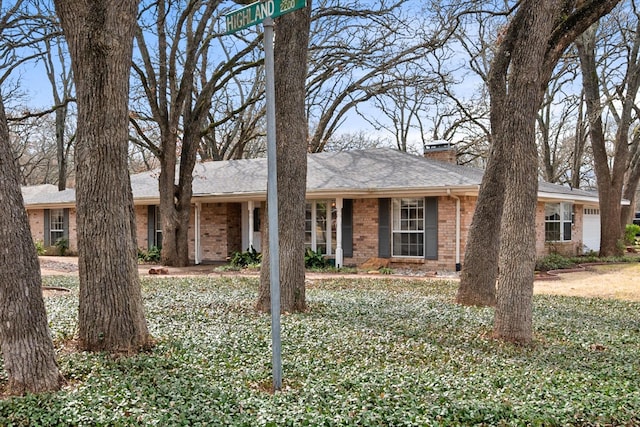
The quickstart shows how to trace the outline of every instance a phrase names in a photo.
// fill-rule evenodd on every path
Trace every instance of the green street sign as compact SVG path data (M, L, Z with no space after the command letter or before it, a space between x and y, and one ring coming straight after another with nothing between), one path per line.
M231 12L225 16L226 24L226 33L229 34L260 23L267 17L276 18L287 13L300 9L306 6L306 0L267 0L256 2Z

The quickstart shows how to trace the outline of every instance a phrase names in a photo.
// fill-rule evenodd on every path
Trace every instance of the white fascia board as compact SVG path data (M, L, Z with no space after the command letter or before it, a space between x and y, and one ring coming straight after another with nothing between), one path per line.
M41 209L56 209L75 208L76 206L75 202L68 202L54 203L48 202L50 203L40 203L26 204L24 208L28 210Z
M134 198L134 205L158 205L160 202L159 197L146 197L142 198Z
M595 205L599 205L599 198L581 195L574 195L561 193L539 192L538 195L538 201L566 201L579 202L591 204ZM630 203L628 200L624 199L621 202L622 205L629 205Z
M306 196L307 200L323 198L333 198L337 197L348 198L367 198L390 197L414 196L418 195L423 196L446 196L450 193L461 196L477 196L479 188L476 184L467 186L441 187L432 187L418 188L414 187L382 188L354 189L338 189L316 190L307 191Z
M260 201L266 201L266 192L252 192L250 193L220 193L198 194L194 194L192 197L192 203L198 202L205 203L220 203L233 202Z

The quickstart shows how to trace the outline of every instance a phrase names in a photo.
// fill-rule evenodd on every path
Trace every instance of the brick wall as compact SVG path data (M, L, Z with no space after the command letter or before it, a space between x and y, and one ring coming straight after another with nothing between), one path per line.
M457 153L455 147L449 147L445 148L437 148L426 150L423 157L435 160L453 164L457 164Z
M206 203L201 206L200 228L200 232L201 256L203 261L225 261L233 252L241 250L241 204L237 203ZM195 209L193 209L191 214L189 232L189 253L192 260L195 253L195 231L194 227L195 219Z
M69 252L72 254L77 254L77 213L75 208L70 208L69 211Z
M242 247L242 205L239 203L229 203L227 206L227 256L230 256L233 252L245 250Z
M44 243L44 209L27 210L29 222L31 232L34 242L38 241Z
M208 203L202 205L201 218L201 237L202 257L203 261L223 261L235 251L244 250L241 246L241 203ZM428 269L454 270L456 266L456 201L453 197L443 196L438 198L438 260L428 260L412 258L393 258L393 264L410 264ZM354 257L344 259L345 265L358 265L370 258L378 256L378 198L370 199L354 199L353 204L353 241ZM574 205L574 223L572 227L572 242L548 243L544 241L544 203L538 203L536 211L536 253L539 258L551 252L556 252L567 255L574 255L582 252L583 205ZM460 197L461 215L460 244L460 262L464 263L464 252L468 233L475 207L476 197ZM135 206L137 246L144 249L148 248L147 233L148 207L143 204ZM31 230L34 241L44 241L44 209L29 209L28 216ZM77 252L76 209L69 209L69 242L71 252ZM195 237L194 233L195 209L192 209L189 232L189 253L192 260L195 253ZM264 214L265 210L263 205L260 213Z
M136 233L137 247L142 249L147 250L149 246L148 243L148 205L135 205L134 207L136 228Z
M354 257L344 259L345 265L360 264L372 257L378 257L378 199L355 199L353 202L353 251Z

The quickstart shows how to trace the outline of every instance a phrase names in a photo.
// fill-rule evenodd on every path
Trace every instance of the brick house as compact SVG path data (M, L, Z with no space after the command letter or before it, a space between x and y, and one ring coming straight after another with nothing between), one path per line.
M337 265L359 264L372 257L390 258L391 262L417 264L429 269L453 270L460 268L483 171L431 158L453 159L446 147L437 147L421 157L386 148L356 151L308 154L305 237L306 245L335 259ZM231 253L253 247L259 251L266 196L267 159L249 159L198 163L194 172L189 255L195 263L224 261ZM541 182L539 186L536 226L537 238L536 251L539 256L552 252L577 255L585 250L599 250L599 213L597 193ZM34 239L51 246L59 236L68 238L72 252L76 248L75 225L75 192L71 189L60 192L53 186L24 187L23 192ZM138 247L161 246L162 235L158 207L159 200L157 170L131 176L137 225Z

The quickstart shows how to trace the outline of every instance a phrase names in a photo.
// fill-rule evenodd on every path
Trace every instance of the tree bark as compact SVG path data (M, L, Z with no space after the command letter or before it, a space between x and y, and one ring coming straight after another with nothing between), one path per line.
M160 194L160 212L162 223L162 241L161 260L164 265L175 266L185 266L189 264L189 231L191 207L193 172L197 157L197 153L207 129L207 118L211 108L212 97L230 76L239 71L234 68L247 69L250 65L239 65L240 59L246 60L245 54L254 49L258 42L250 42L237 53L210 71L209 51L212 38L220 36L211 25L220 0L207 1L191 1L184 9L176 9L161 1L155 3L156 8L150 15L155 16L155 33L149 36L153 41L148 44L146 38L150 33L139 26L135 34L140 61L135 63L133 67L139 83L145 94L153 120L157 123L160 136L159 144L153 143L155 129L144 138L147 148L151 147L160 162L159 190ZM137 126L138 133L144 134L143 126Z
M503 79L492 79L489 88L492 98L492 116L497 114L505 118L494 132L494 139L501 140L503 146L512 141L513 147L505 152L506 167L504 177L506 181L504 210L500 234L501 238L494 330L496 336L509 341L528 342L532 339L532 312L533 274L536 256L535 233L535 214L537 199L537 170L538 160L535 139L536 116L543 99L544 89L550 76L545 76L541 66L544 62L548 39L561 8L550 1L541 1L536 4L530 2L522 5L507 31L514 36L513 49L499 50L499 55L508 53L509 74L502 74ZM495 92L500 94L498 98L501 102L493 108Z
M18 171L13 159L3 102L0 97L0 238L5 247L0 256L0 343L5 370L8 376L8 393L20 395L27 392L34 393L59 390L64 381L59 371L55 358L55 351L49 332L45 307L42 295L42 286L38 259L32 239L27 215L21 194Z
M500 247L500 235L498 231L492 234L482 232L486 230L500 230L504 200L504 171L506 167L504 148L500 145L502 141L493 140L486 170L483 177L469 233L466 247L463 267L461 273L456 302L463 305L484 306L494 306L496 302L495 287L498 271L498 264L490 260L497 260ZM497 118L497 114L491 116Z
M307 54L309 37L311 0L305 8L276 19L274 55L275 81L278 198L281 293L281 311L286 312L300 312L306 310L304 251L304 233L308 126L305 114L305 85L307 73ZM270 311L270 283L268 227L264 227L262 244L263 254L260 286L257 309L263 311Z
M622 208L621 201L625 187L634 193L639 179L637 172L629 168L632 163L628 140L628 134L636 96L640 82L639 69L640 65L637 61L637 52L640 45L640 36L636 35L628 60L626 75L620 90L627 89L621 104L621 111L617 120L617 128L614 152L612 162L608 156L602 117L603 108L601 104L600 84L597 73L596 50L596 26L593 26L576 41L582 74L586 102L590 136L594 160L594 165L598 186L601 225L600 256L622 255L623 251L622 239L626 222L630 213Z
M491 66L489 81L493 149L486 173L495 174L492 169L500 165L504 167L504 173L492 176L502 176L503 180L487 181L495 185L482 185L476 212L480 212L491 199L482 194L491 191L495 194L500 191L500 184L504 185L504 201L502 221L487 221L487 228L472 228L470 240L479 239L491 244L500 232L494 336L505 340L526 343L532 340L532 296L535 259L535 211L537 200L537 170L538 160L535 142L535 120L552 72L560 56L571 42L592 23L611 10L617 1L556 2L552 0L522 1L510 23L503 33ZM471 251L472 264L465 273L467 282L481 276L483 268L495 272L495 258L486 258L484 263L476 261L486 249L476 240L465 256ZM492 282L488 281L482 285L490 288ZM498 162L494 159L501 155Z
M136 21L138 0L114 1L56 0L55 5L68 43L76 83L78 118L76 154L77 200L77 221L80 287L79 304L79 348L91 351L134 352L150 343L143 307L137 264L136 230L132 194L127 166L128 142L128 93L134 29Z

